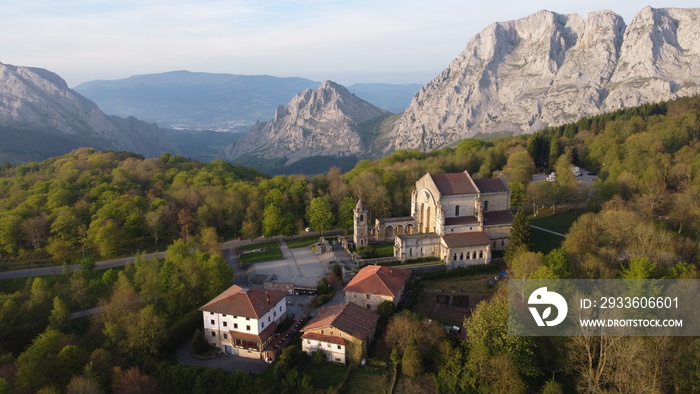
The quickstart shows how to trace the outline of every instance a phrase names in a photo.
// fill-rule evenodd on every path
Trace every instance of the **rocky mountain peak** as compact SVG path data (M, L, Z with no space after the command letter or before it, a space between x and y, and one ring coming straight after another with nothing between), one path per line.
M165 151L175 150L168 143L164 131L155 125L133 119L125 119L107 116L92 102L69 88L64 80L56 74L44 69L0 64L0 125L5 126L68 135L74 143L80 143L102 149L126 150L143 154L147 156L156 156Z
M287 165L304 158L316 156L355 156L364 152L365 146L359 127L365 122L387 114L387 112L358 98L341 85L331 81L324 81L317 90L308 89L298 94L285 106L278 107L272 120L255 126L249 133L235 144L224 149L223 155L226 160L237 161L253 156L262 157L266 159L286 159Z
M646 6L627 26L620 16L609 10L593 12L583 17L575 14L564 15L544 10L521 19L491 24L469 41L464 51L442 72L420 90L392 130L393 144L387 147L387 151L404 148L428 150L438 148L478 133L511 132L516 134L536 131L548 125L557 125L620 108L700 93L700 48L697 44L700 34L700 9L656 9Z

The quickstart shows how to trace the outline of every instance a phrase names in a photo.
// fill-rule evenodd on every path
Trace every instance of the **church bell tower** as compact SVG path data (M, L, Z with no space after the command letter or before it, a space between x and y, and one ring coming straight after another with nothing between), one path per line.
M368 218L366 205L362 199L359 199L357 204L354 210L354 234L353 238L356 248L366 247L368 243Z

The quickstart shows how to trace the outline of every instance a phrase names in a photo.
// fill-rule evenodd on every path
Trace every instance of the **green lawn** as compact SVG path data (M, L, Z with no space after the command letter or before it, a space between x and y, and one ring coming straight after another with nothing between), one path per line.
M352 372L345 384L342 392L345 394L355 394L378 393L388 392L390 383L389 379L389 375L382 370L369 367L357 367Z
M543 254L547 254L552 250L560 247L565 238L554 234L543 231L533 228L531 228L531 232L533 243L533 250L536 252L542 252Z
M275 260L279 260L283 259L283 255L277 241L243 246L238 248L239 254L240 254L239 259L240 264L244 265L252 263ZM259 249L261 251L246 253L243 252L254 250Z
M295 239L291 239L286 241L287 245L290 249L295 248L300 248L309 246L319 241L319 237L307 237L305 238Z
M541 214L537 217L529 217L530 224L563 234L567 234L571 226L583 212L571 210L563 211L554 214Z
M378 244L374 245L376 252L378 256L376 257L390 257L394 256L394 244L392 243L386 243L382 244Z
M300 371L309 375L310 375L312 384L315 388L323 390L339 387L344 378L348 367L344 365L330 362L325 362L319 365L315 364L312 362L307 362L299 365L298 367Z

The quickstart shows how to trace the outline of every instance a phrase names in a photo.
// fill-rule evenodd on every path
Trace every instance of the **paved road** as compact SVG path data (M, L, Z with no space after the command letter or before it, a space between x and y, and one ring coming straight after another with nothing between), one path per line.
M245 240L233 240L224 242L220 244L225 256L227 263L233 267L237 275L242 272L241 278L242 282L238 283L238 280L234 280L236 284L243 284L248 283L245 275L245 271L238 269L238 265L237 258L233 250L239 246L254 243L263 243L272 240L280 240L286 237L277 236L270 238L260 237L255 239ZM0 279L9 279L61 274L63 271L63 266L57 266L53 267L46 267L0 272ZM129 257L97 262L95 269L106 269L125 265L129 262L133 262L135 257ZM161 259L165 257L165 252L160 252L142 255L142 258L148 260L155 256ZM319 236L318 232L310 232L286 238L290 239L301 238L311 236ZM72 272L79 269L79 264L68 266L68 270ZM340 232L336 231L327 234L331 235Z

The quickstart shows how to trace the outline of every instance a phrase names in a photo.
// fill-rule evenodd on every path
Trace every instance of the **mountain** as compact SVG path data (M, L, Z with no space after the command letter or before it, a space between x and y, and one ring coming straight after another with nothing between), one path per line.
M163 130L156 126L130 117L125 119L114 116L108 116L101 112L97 105L69 88L64 80L56 74L44 69L0 64L0 134L3 142L0 146L0 161L10 161L14 162L43 159L48 157L66 153L79 146L89 146L99 149L124 150L139 153L149 157L157 156L166 151L174 151Z
M575 14L563 15L548 11L542 11L521 19L491 24L469 41L464 51L442 72L418 92L400 119L393 125L385 151L407 148L426 150L438 148L478 133L510 132L516 134L532 132L547 126L561 125L578 119L644 103L661 101L700 93L700 9L656 9L646 6L627 26L620 16L610 11L593 12L583 18Z
M285 106L279 106L270 122L259 123L246 135L234 144L227 147L222 151L224 160L253 164L260 163L259 159L270 160L283 165L289 165L300 160L315 157L356 157L366 152L367 142L363 136L367 126L380 119L387 117L391 114L355 96L344 87L331 81L324 81L317 90L308 89L298 94Z
M133 76L125 79L106 81L91 81L78 85L74 89L97 103L104 112L121 116L133 116L157 123L162 126L183 129L201 129L245 131L257 121L270 119L278 106L288 102L298 93L307 89L317 89L321 83L302 78L282 78L264 75L242 75L179 71ZM390 112L402 112L409 104L413 96L420 88L420 84L373 84L353 84L347 89L359 97Z
M358 97L379 107L393 113L401 113L408 107L413 97L420 89L423 86L419 84L395 84L373 83L357 83L347 87L347 89Z
M106 81L91 81L76 86L75 90L95 101L105 112L121 116L133 116L153 122L165 127L190 129L237 130L245 129L259 120L269 119L277 106L287 102L299 92L309 88L316 89L321 83L301 78L281 78L265 75L255 76L178 71L164 73L133 76L125 79Z

